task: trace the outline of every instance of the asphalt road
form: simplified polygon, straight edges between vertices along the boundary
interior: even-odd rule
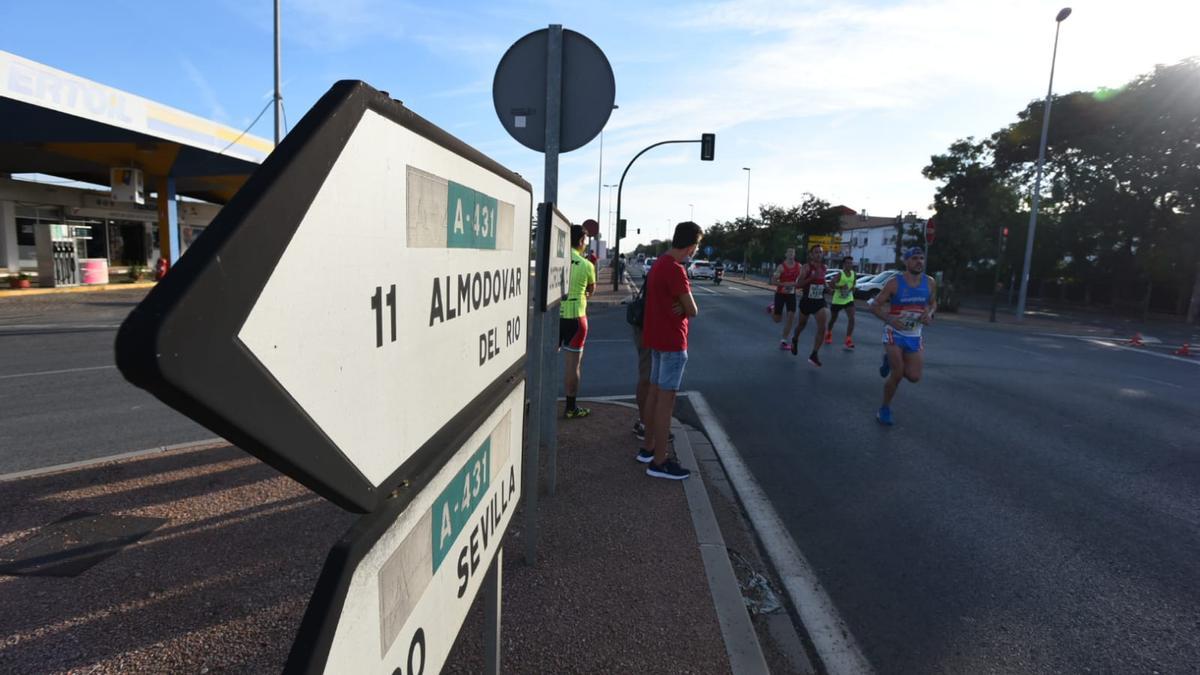
[[[0,474],[14,472],[214,437],[213,433],[168,408],[147,393],[127,383],[114,366],[113,343],[119,323],[144,294],[145,290],[34,296],[0,301]]]
[[[879,322],[860,312],[857,352],[825,347],[823,369],[777,349],[779,330],[765,314],[768,292],[727,283],[716,289],[704,281],[695,293],[702,313],[693,323],[684,388],[702,392],[786,524],[873,666],[882,673],[1051,672],[1194,672],[1200,658],[1200,366],[1082,341],[939,319],[926,333],[926,375],[918,385],[903,383],[893,406],[897,426],[883,429],[872,418],[881,396]],[[636,368],[622,309],[594,311],[584,365],[583,396],[632,393]]]
[[[731,283],[716,288],[701,282],[685,388],[702,391],[823,583],[871,663],[880,673],[1046,672],[1194,672],[1200,649],[1200,366],[1084,341],[941,320],[927,330],[926,380],[902,386],[894,405],[897,426],[882,429],[872,419],[880,397],[878,322],[860,315],[857,352],[825,348],[823,369],[776,349],[778,330],[764,313],[768,293]],[[130,291],[0,301],[0,474],[214,436],[124,381],[111,363],[116,326],[142,294]],[[594,310],[584,367],[583,396],[631,394],[637,370],[623,308]]]

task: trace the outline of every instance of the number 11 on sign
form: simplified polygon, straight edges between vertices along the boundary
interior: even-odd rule
[[[371,299],[371,308],[376,312],[376,347],[383,347],[383,298],[382,287],[377,287]],[[397,340],[396,327],[396,286],[392,284],[386,296],[386,303],[390,310],[390,339],[393,343]]]

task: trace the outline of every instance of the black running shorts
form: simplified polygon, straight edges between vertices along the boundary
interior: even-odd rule
[[[823,299],[811,299],[806,297],[802,299],[799,304],[799,310],[804,315],[812,315],[817,313],[826,307],[826,301]]]
[[[783,313],[785,307],[790,314],[796,311],[796,295],[776,292],[774,302],[774,314],[777,316],[784,314]]]

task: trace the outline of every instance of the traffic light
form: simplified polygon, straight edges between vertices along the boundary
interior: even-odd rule
[[[711,133],[704,133],[701,137],[701,161],[713,161],[715,150],[715,134]]]
[[[617,225],[617,230],[616,237],[618,241],[626,236],[626,219],[619,219]]]
[[[1007,227],[1002,228],[1002,233],[1003,237],[1007,238],[1009,235],[1009,228]]]

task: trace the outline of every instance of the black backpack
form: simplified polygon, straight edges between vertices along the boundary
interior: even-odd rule
[[[639,328],[643,327],[645,308],[645,295],[649,272],[647,270],[640,290],[636,297],[627,303],[626,319],[629,324]]]

